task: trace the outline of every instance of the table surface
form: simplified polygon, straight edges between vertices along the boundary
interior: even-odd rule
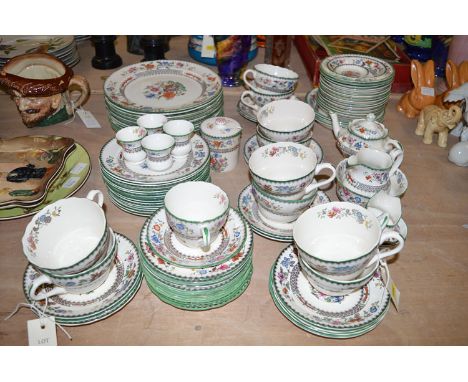
[[[468,345],[468,236],[467,169],[458,167],[447,161],[448,149],[422,143],[422,139],[414,134],[416,120],[409,120],[395,110],[400,94],[391,94],[384,121],[392,136],[405,146],[405,158],[401,167],[409,180],[409,187],[402,199],[403,217],[409,228],[407,243],[396,260],[389,265],[392,277],[401,292],[399,312],[392,307],[383,321],[375,330],[360,337],[346,340],[325,339],[308,333],[290,323],[275,306],[268,290],[268,277],[272,265],[286,244],[269,240],[258,235],[254,236],[254,271],[250,286],[242,296],[224,307],[208,311],[194,312],[180,310],[164,303],[151,293],[144,282],[134,299],[122,310],[100,322],[67,329],[74,338],[70,341],[58,330],[59,345],[457,345]],[[125,213],[110,202],[99,169],[98,154],[101,148],[114,134],[108,121],[102,93],[103,80],[114,70],[100,71],[90,67],[94,49],[88,40],[79,46],[81,61],[73,71],[87,77],[93,92],[84,108],[91,111],[101,124],[102,129],[87,129],[77,117],[71,124],[29,129],[22,124],[14,103],[4,94],[0,94],[0,136],[4,138],[32,134],[53,134],[72,137],[90,152],[93,169],[89,179],[75,196],[84,197],[92,188],[104,191],[108,223],[115,231],[124,234],[136,243],[145,218]],[[22,289],[22,278],[27,262],[21,252],[21,238],[30,217],[0,222],[0,345],[27,345],[26,321],[36,317],[29,309],[22,309],[8,321],[3,320],[19,303],[25,301]],[[235,171],[226,174],[212,173],[212,181],[226,191],[233,207],[237,207],[237,196],[249,182],[248,166],[241,157]],[[244,128],[242,143],[255,133],[255,124],[244,119],[236,112],[236,105],[243,88],[224,89],[226,116],[236,119]],[[336,147],[332,131],[316,123],[313,136],[323,147],[326,161],[336,165],[343,158]],[[296,94],[302,99],[311,86],[300,57],[293,46],[290,67],[301,75]],[[167,58],[191,61],[187,49],[188,36],[179,36],[171,39]],[[125,65],[138,62],[142,56],[127,54],[125,37],[119,37],[116,47]],[[334,187],[326,192],[332,200],[337,200]],[[263,62],[264,49],[260,49],[255,62]],[[450,135],[448,148],[458,140]]]

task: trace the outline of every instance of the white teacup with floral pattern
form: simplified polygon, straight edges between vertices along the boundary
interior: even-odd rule
[[[167,117],[161,114],[144,114],[137,119],[137,125],[145,129],[146,129],[148,136],[156,133],[163,133],[163,125],[168,122]]]
[[[26,228],[22,240],[23,253],[31,264],[39,270],[43,270],[57,274],[71,274],[80,272],[95,263],[107,250],[106,242],[107,224],[105,215],[102,208],[103,202],[103,195],[101,191],[93,190],[88,193],[87,198],[69,198],[60,200],[45,207],[35,215]],[[97,202],[93,201],[94,197],[98,198]]]
[[[249,88],[253,89],[260,88],[268,91],[280,93],[288,93],[294,91],[300,76],[295,72],[289,69],[269,64],[256,64],[253,69],[248,69],[244,72],[243,77],[244,82]],[[247,78],[249,74],[253,74],[253,82]]]
[[[163,171],[171,167],[173,160],[171,152],[175,145],[175,139],[171,136],[167,134],[156,133],[145,137],[142,141],[142,145],[147,155],[146,159],[146,163],[148,168],[154,171]]]
[[[184,120],[172,120],[163,125],[163,129],[164,133],[172,136],[175,140],[175,146],[172,150],[172,155],[177,158],[182,158],[187,157],[190,152],[192,148],[191,143],[191,139],[194,134],[194,125],[190,121]]]
[[[330,278],[341,280],[352,280],[362,273],[367,266],[375,262],[398,253],[404,247],[404,239],[398,232],[382,232],[382,226],[386,222],[380,222],[374,214],[362,207],[352,203],[342,202],[331,202],[310,208],[300,216],[294,224],[293,231],[294,242],[300,256],[310,267]],[[399,243],[396,247],[383,253],[379,253],[379,246],[390,240],[394,240]]]
[[[325,185],[331,183],[335,178],[335,168],[329,163],[325,163],[317,164],[317,157],[314,151],[310,148],[298,143],[288,142],[279,142],[260,147],[254,151],[249,159],[249,168],[253,179],[263,190],[274,195],[278,195],[291,200],[297,200]],[[312,183],[315,175],[325,169],[332,170],[332,176],[316,183]]]
[[[29,291],[29,297],[33,300],[41,300],[53,296],[67,293],[78,294],[84,294],[96,289],[104,283],[110,273],[117,251],[117,242],[112,230],[109,227],[111,240],[111,244],[107,250],[106,254],[92,266],[78,273],[63,275],[58,275],[52,272],[47,272],[42,269],[38,269],[42,274],[34,280]],[[44,284],[55,286],[51,289],[47,289],[38,291]]]
[[[259,89],[255,90],[247,90],[242,93],[240,98],[241,102],[247,105],[256,111],[265,105],[271,102],[283,99],[296,99],[293,92],[285,93],[277,93],[268,91],[266,90]],[[249,98],[251,102],[247,101]]]
[[[143,128],[139,126],[130,126],[125,128],[118,131],[116,137],[118,144],[122,147],[124,159],[129,162],[140,163],[144,161],[146,157],[146,154],[142,147],[141,142],[146,135],[147,135],[147,131]]]
[[[207,248],[215,241],[226,222],[229,210],[229,200],[227,194],[219,187],[211,183],[194,181],[179,184],[170,189],[165,196],[164,203],[165,210],[168,223],[177,238],[184,244],[190,247]]]

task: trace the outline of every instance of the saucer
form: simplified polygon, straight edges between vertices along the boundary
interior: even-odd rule
[[[256,111],[244,103],[240,100],[239,100],[237,104],[237,110],[240,115],[248,120],[252,122],[257,123],[257,120]]]
[[[244,159],[247,164],[248,164],[251,154],[258,148],[259,148],[258,144],[257,137],[256,135],[253,135],[245,142],[243,152]],[[316,141],[312,138],[310,143],[309,146],[315,153],[317,157],[317,163],[321,163],[323,160],[323,150],[318,142]]]
[[[244,221],[238,212],[231,208],[226,223],[221,232],[216,239],[210,246],[209,250],[205,251],[201,248],[193,248],[186,246],[179,241],[172,231],[166,219],[165,209],[161,208],[154,214],[149,223],[147,234],[148,243],[156,254],[167,262],[182,267],[196,268],[211,267],[225,262],[238,253],[242,248],[245,242],[247,233]]]
[[[250,223],[252,230],[261,236],[274,240],[284,242],[290,242],[293,240],[292,233],[293,222],[285,225],[275,222],[275,227],[264,222],[259,215],[258,206],[252,192],[252,186],[250,183],[240,194],[238,200],[238,209],[246,220]],[[310,207],[330,202],[329,197],[322,191],[318,190],[317,195]]]
[[[100,287],[86,294],[74,294],[70,293],[49,297],[45,313],[55,317],[57,322],[64,325],[82,325],[106,318],[125,306],[137,292],[141,283],[142,277],[138,252],[134,244],[127,238],[121,234],[115,233],[118,243],[118,250],[115,261],[108,278]],[[28,264],[23,279],[23,289],[27,300],[38,308],[43,310],[44,301],[31,301],[28,293],[34,280],[42,274]]]

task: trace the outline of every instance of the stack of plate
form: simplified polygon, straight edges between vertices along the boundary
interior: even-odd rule
[[[374,329],[384,318],[389,308],[390,297],[383,280],[382,274],[378,270],[369,283],[360,289],[346,296],[329,296],[321,293],[313,288],[301,272],[294,246],[290,245],[283,250],[271,270],[269,287],[271,295],[276,306],[293,324],[308,332],[321,336],[331,338],[350,338],[362,335]]]
[[[337,113],[341,124],[345,127],[354,119],[360,119],[371,113],[375,114],[377,122],[382,122],[384,118],[385,108],[388,101],[394,76],[394,69],[390,64],[384,61],[370,56],[348,54],[331,56],[323,60],[320,67],[320,80],[316,103],[316,117],[317,121],[328,128],[332,128],[332,122],[329,116],[330,111]]]
[[[56,57],[65,63],[68,67],[73,67],[81,60],[78,52],[76,43],[73,36],[60,35],[44,36],[25,36],[11,35],[9,36],[0,36],[0,68],[4,66],[8,60],[18,55],[35,52],[39,47],[46,47],[45,52],[50,54]]]
[[[215,66],[216,64],[216,56],[215,49],[214,45],[207,46],[207,50],[214,52],[213,57],[203,57],[202,55],[203,35],[192,35],[189,40],[188,46],[188,50],[191,57],[197,61],[201,62],[205,64]],[[256,36],[252,36],[252,40],[250,50],[248,56],[249,61],[253,60],[256,56],[258,51],[257,45],[257,41]]]
[[[103,180],[107,187],[109,196],[115,205],[126,212],[142,216],[150,216],[158,209],[162,207],[166,192],[177,184],[189,181],[210,181],[210,157],[208,145],[200,136],[194,135],[191,140],[192,149],[187,158],[175,159],[173,165],[167,170],[160,172],[149,170],[145,163],[139,164],[132,164],[124,161],[121,147],[114,138],[107,142],[101,150],[99,158]]]
[[[74,326],[87,324],[102,320],[117,312],[130,302],[141,286],[142,274],[137,248],[130,240],[121,234],[115,233],[117,240],[117,254],[112,268],[106,281],[98,288],[88,293],[82,294],[74,294],[68,293],[49,297],[44,313],[50,316],[54,316],[56,322],[66,326]],[[42,311],[44,310],[43,301],[32,301],[29,297],[29,292],[35,279],[41,275],[31,264],[27,266],[23,280],[23,290],[28,301]]]
[[[0,156],[1,160],[0,187],[4,192],[0,196],[0,220],[5,220],[17,218],[34,214],[49,204],[63,198],[69,197],[81,187],[89,176],[90,168],[90,159],[86,150],[72,139],[56,136],[25,136],[0,140]]]
[[[198,64],[183,61],[167,60],[158,60],[139,63],[125,67],[113,73],[106,81],[104,85],[105,104],[108,111],[110,124],[115,131],[134,125],[139,117],[144,114],[156,113],[163,114],[170,120],[183,119],[191,121],[198,131],[201,122],[211,117],[223,115],[223,94],[221,81],[218,75],[211,70]]]
[[[181,244],[173,234],[166,220],[165,210],[162,208],[146,221],[140,233],[141,256],[143,272],[148,286],[153,293],[164,302],[178,308],[186,310],[205,310],[220,307],[232,301],[241,295],[249,285],[253,269],[252,262],[253,236],[248,225],[236,210],[230,209],[227,222],[220,235],[211,245],[209,251],[205,252],[201,249],[189,248]]]

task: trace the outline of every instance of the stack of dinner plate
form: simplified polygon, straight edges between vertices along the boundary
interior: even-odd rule
[[[60,35],[42,36],[37,36],[5,35],[0,37],[0,68],[4,66],[8,60],[18,55],[35,52],[40,48],[44,49],[43,53],[48,53],[63,61],[67,66],[72,67],[76,65],[80,61],[80,57],[77,49],[77,45],[73,36]]]
[[[107,142],[101,150],[99,158],[103,181],[107,187],[109,196],[115,205],[126,212],[142,216],[149,216],[163,206],[164,197],[168,190],[177,184],[189,181],[210,181],[210,157],[208,145],[200,136],[194,135],[191,140],[192,150],[186,158],[176,158],[168,170],[157,172],[148,169],[145,162],[138,164],[134,164],[124,161],[121,147],[114,138]]]
[[[153,113],[164,114],[169,120],[182,119],[192,122],[198,131],[201,122],[211,117],[223,116],[223,94],[221,81],[218,75],[208,68],[190,62],[171,60],[158,60],[156,61],[148,61],[124,67],[110,75],[104,85],[104,96],[111,126],[116,131],[128,126],[135,125],[137,120],[141,115]]]
[[[200,248],[189,248],[176,239],[167,222],[164,207],[146,221],[140,233],[141,260],[143,272],[149,289],[162,301],[180,309],[189,310],[207,310],[222,306],[232,301],[241,295],[249,285],[253,269],[252,263],[253,235],[248,225],[237,211],[231,208],[226,223],[217,239],[210,246],[209,250],[205,251]]]
[[[389,99],[391,87],[394,77],[394,70],[392,66],[383,60],[369,56],[354,54],[345,54],[328,57],[322,61],[320,68],[320,81],[316,101],[316,120],[321,124],[332,129],[332,122],[328,112],[336,112],[340,117],[340,122],[345,128],[352,120],[365,118],[368,114],[373,113],[379,123],[384,120],[385,108]]]

